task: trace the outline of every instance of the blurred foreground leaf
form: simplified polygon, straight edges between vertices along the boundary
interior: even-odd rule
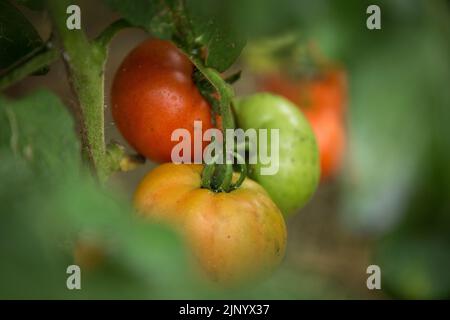
[[[100,188],[80,166],[80,155],[71,117],[59,100],[51,94],[42,91],[20,101],[12,102],[1,98],[0,105],[1,138],[0,143],[0,175],[2,179],[0,188],[0,298],[28,298],[137,297],[172,297],[183,294],[184,289],[193,288],[189,283],[193,277],[187,264],[187,257],[181,243],[176,235],[166,227],[141,221],[133,214],[131,208],[116,195]],[[69,291],[66,287],[66,267],[73,263],[74,244],[84,235],[98,239],[106,256],[105,262],[98,270],[82,272],[82,291]]]
[[[13,101],[0,97],[0,298],[41,298],[77,299],[86,298],[144,298],[148,299],[181,298],[304,298],[324,295],[338,297],[336,289],[309,272],[297,273],[287,266],[278,270],[273,276],[259,283],[245,284],[241,287],[221,288],[206,282],[200,275],[192,258],[185,249],[183,241],[168,227],[142,220],[135,215],[130,205],[114,192],[101,188],[81,166],[80,148],[74,130],[74,124],[70,115],[58,98],[46,91],[39,91],[21,100]],[[68,290],[66,286],[66,267],[75,263],[74,253],[80,244],[94,244],[102,255],[96,266],[81,265],[81,290]]]

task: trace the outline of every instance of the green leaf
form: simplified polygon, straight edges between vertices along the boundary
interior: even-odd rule
[[[79,167],[81,162],[79,142],[76,135],[74,121],[66,108],[56,96],[46,91],[39,91],[19,101],[13,101],[0,97],[0,150],[7,150],[11,152],[17,157],[23,159],[38,175],[57,175],[72,171]]]
[[[213,68],[220,72],[226,71],[240,54],[246,42],[242,32],[229,26],[221,16],[221,12],[215,10],[216,6],[216,2],[207,2],[195,0],[188,1],[185,7],[183,2],[178,0],[153,1],[147,0],[138,0],[131,2],[116,0],[106,0],[109,5],[115,10],[121,13],[125,19],[133,25],[143,27],[154,35],[160,38],[176,40],[177,43],[181,43],[187,50],[194,45],[192,42],[195,40],[195,45],[203,47],[207,53],[205,62],[207,67]]]
[[[107,4],[114,10],[120,13],[127,21],[133,25],[141,27],[152,33],[154,35],[161,38],[168,39],[171,37],[174,30],[174,27],[170,9],[171,2],[167,1],[137,0],[133,1],[111,0],[106,0]]]
[[[0,185],[0,284],[0,298],[16,298],[157,298],[176,298],[188,293],[202,292],[200,287],[195,288],[193,284],[195,280],[188,267],[184,247],[174,232],[167,227],[136,219],[129,205],[125,204],[118,195],[102,189],[85,175],[68,179],[60,179],[56,185],[36,175],[27,165],[25,161],[18,159],[11,153],[0,151],[0,174],[2,178]],[[97,245],[104,254],[104,259],[93,271],[82,266],[82,291],[69,291],[66,287],[66,268],[75,262],[73,256],[75,244],[80,239],[88,238],[98,240]],[[56,174],[50,166],[49,172]]]
[[[49,92],[40,91],[18,101],[0,100],[0,222],[0,298],[178,298],[188,294],[201,294],[203,290],[189,266],[186,251],[178,236],[168,227],[137,218],[129,204],[116,194],[103,188],[94,181],[86,171],[81,169],[79,145],[77,141],[71,116],[59,99]],[[74,248],[79,238],[93,239],[105,256],[104,260],[95,271],[82,270],[82,291],[68,291],[66,285],[66,267],[74,263]]]
[[[191,23],[195,39],[200,44],[206,49],[207,54],[205,63],[207,67],[213,68],[220,72],[227,70],[237,59],[246,43],[245,32],[232,27],[230,23],[231,18],[226,16],[219,10],[221,6],[217,6],[217,3],[206,2],[202,0],[191,0],[187,2],[186,9],[188,15]]]
[[[0,2],[0,69],[3,69],[24,58],[33,51],[43,47],[43,42],[39,35],[33,26],[20,11],[15,8],[12,4],[4,0]]]
[[[213,26],[212,31],[209,35],[209,39],[206,43],[207,51],[206,66],[210,67],[222,72],[228,69],[235,61],[237,59],[246,43],[245,39],[241,38],[234,32],[229,32],[221,27]]]

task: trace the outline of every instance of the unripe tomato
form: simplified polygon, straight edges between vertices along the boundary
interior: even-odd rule
[[[153,39],[144,42],[129,53],[119,68],[115,76],[112,89],[112,112],[115,123],[126,140],[141,154],[152,160],[159,162],[171,162],[171,152],[177,141],[171,142],[171,134],[176,129],[183,128],[188,129],[193,137],[195,119],[202,122],[202,129],[206,130],[212,127],[209,105],[202,96],[192,79],[193,65],[185,55],[169,41]]]
[[[280,74],[274,74],[266,76],[262,82],[262,89],[266,91],[281,95],[288,99],[299,107],[304,113],[310,122],[316,136],[319,149],[322,181],[323,180],[333,176],[338,172],[344,153],[346,138],[344,123],[344,115],[347,102],[347,90],[345,73],[341,70],[333,70],[311,79],[300,79],[294,80]]]
[[[239,189],[226,193],[217,193],[201,187],[201,179],[202,165],[195,165],[166,163],[159,166],[146,175],[138,186],[134,196],[134,203],[137,209],[142,215],[168,222],[180,230],[190,245],[200,264],[212,280],[225,284],[233,284],[265,274],[279,264],[284,255],[286,243],[286,228],[282,214],[261,186],[247,178]]]
[[[234,107],[238,126],[245,130],[250,128],[261,129],[279,129],[279,171],[274,175],[261,175],[262,164],[258,161],[255,165],[250,165],[250,177],[262,185],[285,215],[289,215],[306,204],[317,188],[320,173],[318,151],[314,135],[309,123],[298,108],[289,101],[282,97],[267,93],[262,93],[236,100]]]

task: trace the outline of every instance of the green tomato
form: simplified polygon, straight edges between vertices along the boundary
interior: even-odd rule
[[[261,169],[268,166],[261,163],[259,156],[257,163],[249,165],[249,176],[263,186],[286,217],[290,214],[304,206],[316,190],[319,181],[320,173],[318,150],[314,134],[309,123],[300,110],[293,104],[282,97],[267,93],[260,93],[244,98],[236,99],[234,103],[234,109],[238,126],[245,130],[250,128],[259,129],[268,129],[269,141],[268,145],[270,149],[270,129],[279,129],[279,165],[278,172],[273,175],[261,175]]]

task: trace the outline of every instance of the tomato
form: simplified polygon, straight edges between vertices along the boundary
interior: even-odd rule
[[[321,179],[323,180],[333,176],[339,171],[344,154],[344,152],[346,145],[346,134],[344,126],[340,117],[334,112],[328,109],[324,109],[315,112],[307,113],[306,114],[312,126],[318,144],[320,157],[321,175]]]
[[[112,88],[112,114],[117,127],[129,144],[141,154],[152,160],[159,162],[171,162],[171,151],[178,141],[171,141],[171,134],[175,129],[186,128],[193,137],[195,119],[202,122],[202,129],[206,130],[212,127],[209,105],[202,96],[192,79],[193,65],[185,55],[169,41],[153,39],[144,42],[130,52],[119,68],[115,76]]]
[[[261,88],[265,91],[271,92],[283,96],[298,106],[305,111],[311,111],[325,109],[329,109],[334,111],[341,116],[345,110],[347,102],[346,91],[347,93],[346,76],[342,70],[332,70],[312,78],[306,78],[292,79],[285,75],[281,74],[271,74],[264,77],[261,82]]]
[[[310,199],[317,187],[320,173],[318,151],[314,135],[309,123],[298,108],[285,98],[267,93],[261,93],[237,100],[234,106],[238,126],[246,130],[250,128],[261,129],[279,129],[279,171],[274,175],[261,175],[261,169],[263,165],[259,162],[250,166],[250,177],[262,185],[286,216],[303,206]]]
[[[341,70],[333,70],[325,73],[318,77],[310,79],[300,79],[294,80],[279,74],[273,74],[265,77],[262,82],[262,86],[263,90],[282,95],[301,108],[310,122],[316,136],[319,149],[321,168],[321,176],[322,180],[326,179],[335,175],[339,170],[344,153],[346,142],[346,136],[343,118],[347,102],[346,91],[347,93],[345,73]]]
[[[202,165],[165,163],[159,166],[146,175],[138,186],[134,196],[134,203],[138,211],[144,216],[168,222],[178,228],[191,247],[200,264],[212,280],[222,283],[237,283],[267,273],[280,263],[284,255],[286,243],[286,228],[282,214],[261,186],[247,177],[239,189],[226,193],[217,193],[201,187],[201,179]]]

